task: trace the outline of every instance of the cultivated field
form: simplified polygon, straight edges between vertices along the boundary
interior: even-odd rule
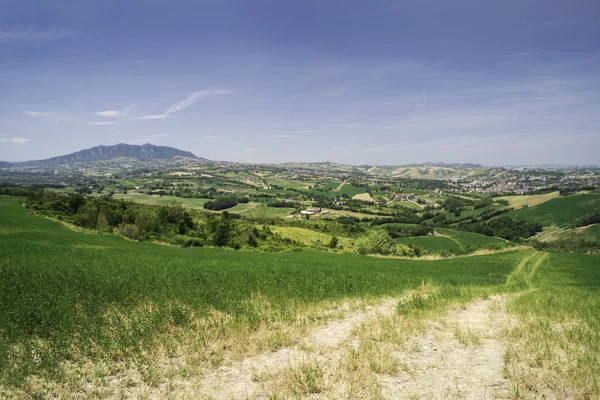
[[[594,193],[582,194],[572,196],[555,198],[537,206],[513,211],[506,214],[517,219],[540,223],[544,226],[550,226],[555,225],[559,227],[566,227],[572,224],[576,219],[595,212],[600,212],[600,194]]]

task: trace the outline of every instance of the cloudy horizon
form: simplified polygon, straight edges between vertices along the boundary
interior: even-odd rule
[[[7,11],[0,19],[0,161],[18,161],[49,158],[100,145],[149,143],[175,147],[208,159],[258,163],[329,161],[357,165],[397,165],[426,162],[477,163],[488,165],[531,165],[535,164],[594,165],[600,164],[600,24],[600,4],[595,1],[512,1],[484,4],[473,0],[417,2],[374,1],[239,2],[175,2],[172,7],[143,1],[43,2],[7,0]]]

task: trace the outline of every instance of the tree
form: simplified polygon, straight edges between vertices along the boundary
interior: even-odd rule
[[[333,235],[331,238],[330,243],[329,241],[328,247],[333,249],[336,248],[339,242],[339,240],[337,236]]]
[[[385,255],[390,254],[392,250],[392,246],[394,243],[392,239],[386,231],[381,229],[374,229],[365,236],[362,237],[356,241],[356,250],[360,255],[371,254],[380,254]]]

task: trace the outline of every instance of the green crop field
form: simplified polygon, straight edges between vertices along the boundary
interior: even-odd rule
[[[446,237],[442,236],[415,236],[417,237],[401,238],[395,239],[399,243],[406,244],[410,244],[422,247],[428,250],[435,251],[451,250],[460,251],[462,248],[461,244],[451,238]]]
[[[346,194],[350,197],[352,197],[358,194],[365,193],[367,188],[363,187],[357,187],[350,184],[345,184],[340,190],[340,191],[336,193]]]
[[[511,300],[507,309],[517,317],[516,324],[507,334],[510,344],[505,354],[505,369],[508,378],[515,382],[520,398],[539,398],[542,392],[551,393],[554,398],[597,398],[600,391],[600,290],[600,255],[561,253],[537,253],[537,261],[528,263],[530,268],[517,268],[513,275],[523,287],[536,289],[527,291]]]
[[[437,229],[438,232],[443,235],[451,238],[459,242],[462,247],[470,246],[475,247],[481,246],[483,247],[491,245],[496,245],[502,247],[508,247],[510,244],[503,239],[498,238],[494,237],[490,237],[480,234],[463,231],[452,229]]]
[[[555,225],[559,227],[565,227],[570,225],[578,218],[590,214],[600,212],[600,194],[581,194],[572,196],[555,198],[547,201],[537,206],[512,211],[506,214],[520,220],[540,223],[544,226],[550,226]]]
[[[594,398],[600,387],[600,313],[600,255],[537,252],[532,250],[436,260],[411,260],[313,252],[263,253],[210,248],[183,248],[128,241],[118,236],[76,232],[60,224],[31,214],[15,198],[0,196],[0,398],[57,397],[62,384],[73,394],[86,389],[86,382],[94,382],[100,397],[111,394],[107,381],[134,372],[144,384],[151,386],[169,384],[169,379],[185,380],[202,373],[192,368],[215,368],[223,362],[224,353],[237,351],[241,358],[253,351],[262,352],[297,343],[298,337],[286,332],[285,326],[311,326],[327,319],[315,310],[350,299],[371,299],[400,294],[422,286],[424,282],[440,291],[432,299],[460,299],[464,301],[498,292],[522,292],[508,297],[508,310],[516,320],[508,329],[504,373],[514,387],[514,397],[533,397],[547,389],[563,398]],[[449,237],[437,236],[431,239],[474,243],[481,239],[444,229]],[[159,372],[156,360],[167,366],[171,360],[188,360],[175,369]],[[550,374],[535,372],[544,367]]]
[[[477,247],[486,247],[492,245],[496,245],[500,247],[507,247],[511,244],[502,239],[468,232],[451,229],[435,229],[440,235],[432,236],[420,236],[405,238],[399,238],[395,240],[399,243],[417,245],[427,250],[434,251],[452,250],[457,251],[465,250],[466,246]]]
[[[217,325],[198,330],[200,347],[220,334],[219,324],[232,320],[232,325],[252,330],[266,322],[263,318],[294,321],[301,305],[358,296],[380,296],[397,293],[420,284],[425,280],[440,284],[463,285],[501,285],[521,256],[519,252],[435,261],[402,260],[308,252],[271,254],[215,249],[186,249],[128,241],[113,235],[82,234],[68,229],[58,223],[28,214],[14,198],[0,197],[0,348],[1,382],[17,385],[28,375],[55,376],[63,360],[111,359],[116,360],[140,357],[154,347],[159,339],[177,341],[174,331],[193,329],[199,318],[220,315]],[[270,306],[268,316],[263,315],[265,305],[257,304],[257,295]]]

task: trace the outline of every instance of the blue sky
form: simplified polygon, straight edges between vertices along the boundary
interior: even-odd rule
[[[55,156],[98,145],[122,143],[170,145],[210,159],[249,162],[332,161],[353,164],[401,164],[426,161],[475,162],[486,164],[600,164],[600,4],[597,0],[413,1],[136,1],[96,1],[4,0],[0,21],[0,160],[14,161]]]

